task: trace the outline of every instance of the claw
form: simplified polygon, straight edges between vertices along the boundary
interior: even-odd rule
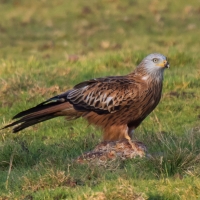
[[[135,142],[134,144],[131,140],[128,140],[128,142],[131,146],[132,149],[137,149],[136,144],[135,146]]]

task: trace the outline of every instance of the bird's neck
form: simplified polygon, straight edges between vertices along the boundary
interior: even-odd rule
[[[138,66],[133,73],[130,73],[135,76],[139,76],[142,78],[140,79],[146,80],[148,79],[149,81],[153,80],[151,81],[162,82],[163,80],[163,75],[164,69],[151,69],[147,68],[144,66]]]
[[[135,79],[133,80],[140,82],[138,83],[143,83],[149,87],[150,86],[153,92],[153,93],[161,95],[163,82],[163,70],[148,70],[145,68],[141,66],[135,69],[135,71],[128,75],[130,79]]]

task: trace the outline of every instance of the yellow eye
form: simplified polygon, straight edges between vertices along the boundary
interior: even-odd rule
[[[158,61],[157,57],[156,59],[155,57],[153,60],[154,63],[157,63]]]

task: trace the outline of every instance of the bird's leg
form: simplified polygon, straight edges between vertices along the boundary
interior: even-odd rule
[[[131,145],[132,149],[137,149],[136,145],[132,142],[130,135],[127,133],[125,135],[125,139],[127,139],[128,143]]]
[[[115,126],[114,124],[113,126],[109,126],[104,129],[104,134],[103,141],[121,141],[125,139],[127,140],[130,145],[131,145],[132,149],[136,149],[136,148],[135,144],[131,141],[131,138],[129,134],[129,130],[127,126],[128,125]]]
[[[134,143],[132,141],[135,127],[131,127],[133,128],[129,127],[128,130],[128,134],[129,138],[130,139],[126,138],[127,139],[129,144],[130,144],[133,149],[137,148],[136,147]]]

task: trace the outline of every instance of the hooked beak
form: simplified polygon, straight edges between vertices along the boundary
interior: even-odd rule
[[[165,68],[169,68],[170,66],[168,62],[167,62],[165,66]]]
[[[168,60],[164,60],[164,61],[158,64],[157,66],[164,68],[169,68],[170,67],[168,62],[166,61]]]

